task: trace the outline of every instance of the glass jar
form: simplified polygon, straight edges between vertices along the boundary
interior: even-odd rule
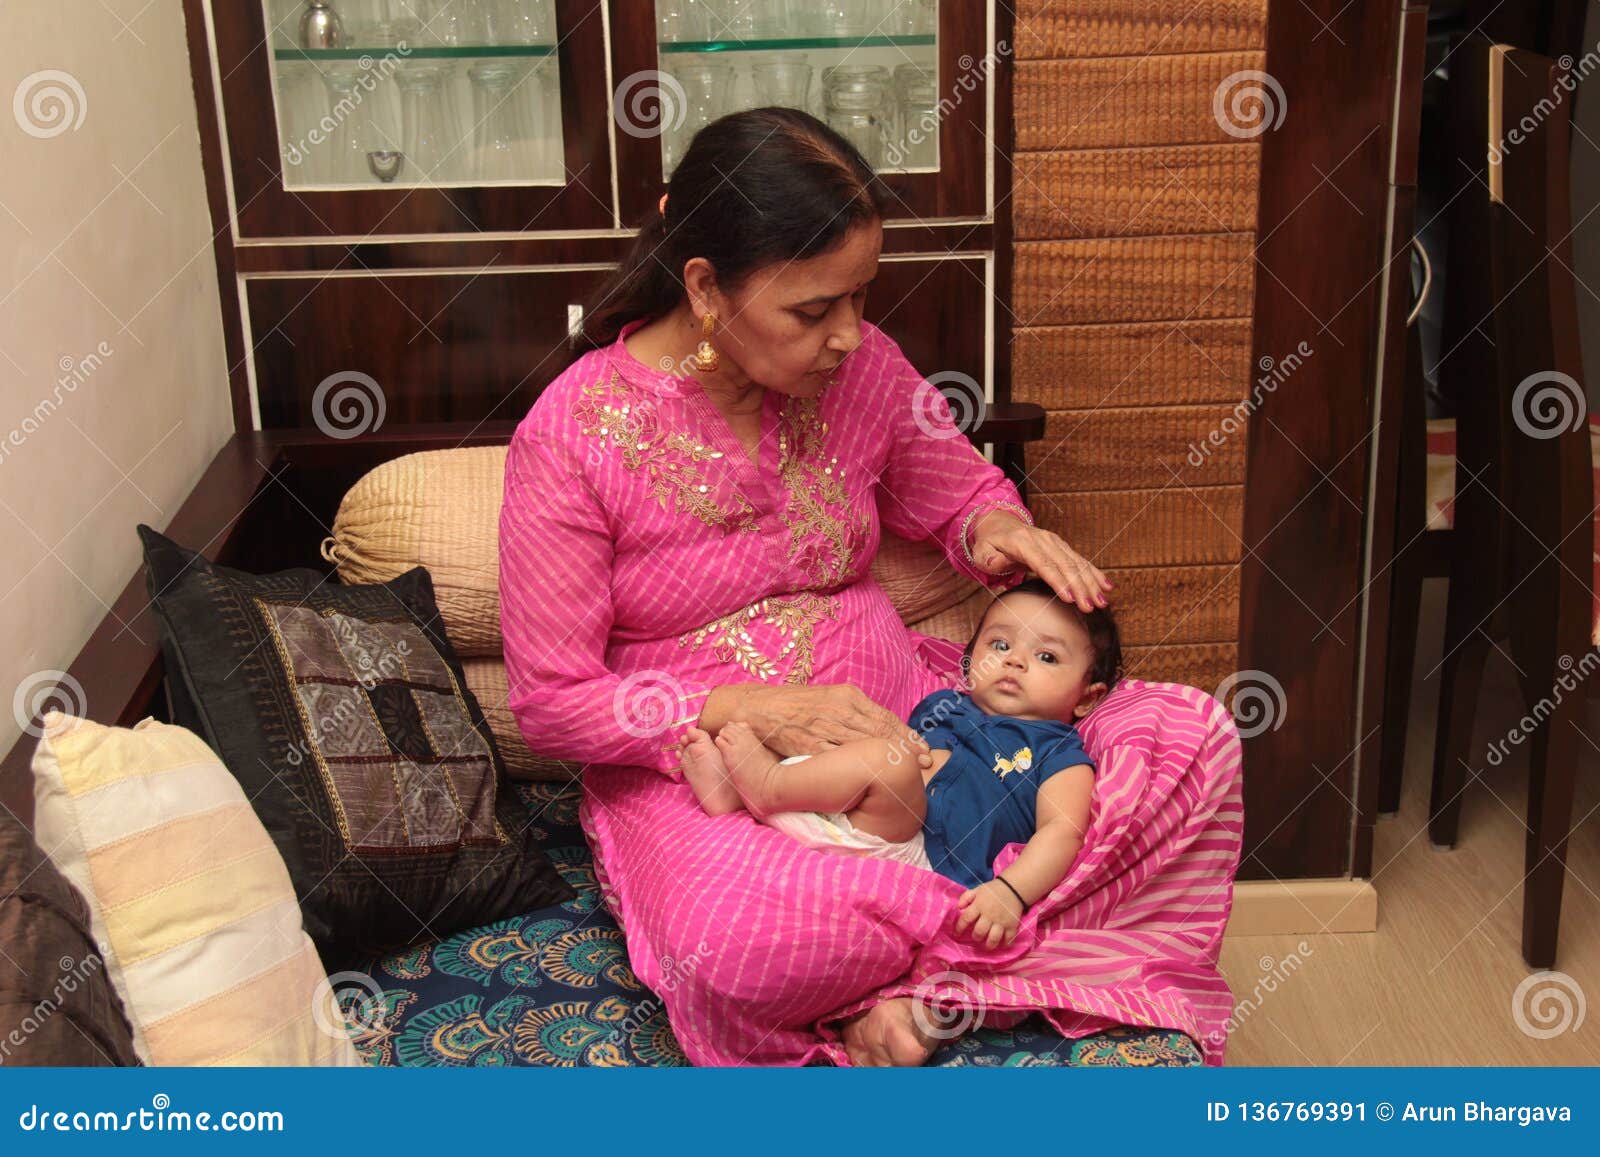
[[[935,70],[912,63],[898,65],[894,71],[895,113],[892,146],[885,152],[891,167],[911,169],[936,167],[938,163],[938,94]]]
[[[853,144],[869,164],[876,168],[883,164],[885,147],[889,89],[885,81],[888,69],[872,66],[836,66],[829,70],[825,84],[825,104],[828,124]]]

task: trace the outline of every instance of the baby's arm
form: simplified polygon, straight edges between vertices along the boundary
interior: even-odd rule
[[[961,909],[955,928],[959,936],[972,924],[974,938],[994,947],[1014,940],[1022,912],[1017,896],[1030,907],[1049,894],[1066,875],[1082,847],[1088,826],[1094,779],[1093,766],[1086,763],[1066,768],[1050,776],[1041,786],[1036,801],[1036,830],[1020,854],[998,877],[964,893],[957,901]]]

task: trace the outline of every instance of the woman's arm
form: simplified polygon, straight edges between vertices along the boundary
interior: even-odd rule
[[[675,771],[683,736],[696,721],[712,686],[665,677],[650,680],[624,679],[607,669],[603,660],[614,615],[610,596],[613,555],[611,524],[573,451],[559,442],[520,428],[509,447],[499,528],[501,624],[510,695],[508,705],[532,751],[552,758],[599,761]]]
[[[893,439],[887,464],[880,480],[877,506],[883,526],[900,537],[915,541],[937,540],[951,565],[964,574],[997,589],[1014,585],[1026,576],[1022,567],[1000,576],[978,569],[970,553],[975,525],[989,512],[1004,509],[1030,525],[1034,522],[1015,487],[1000,468],[988,462],[956,424],[948,401],[936,386],[926,382],[906,358],[897,343],[885,334],[881,338],[887,349],[888,380],[884,384]]]
[[[907,753],[914,752],[923,766],[931,765],[931,756],[925,738],[853,685],[776,685],[749,682],[719,685],[707,696],[699,727],[713,734],[733,718],[748,723],[766,746],[782,755],[813,754],[831,746],[871,737],[905,737]]]

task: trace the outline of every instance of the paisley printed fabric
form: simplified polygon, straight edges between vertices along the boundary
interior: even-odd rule
[[[685,1066],[688,1062],[671,1029],[661,1000],[639,983],[629,963],[621,931],[602,904],[587,845],[578,824],[579,791],[576,785],[520,784],[515,788],[533,819],[530,831],[577,894],[573,900],[369,960],[355,976],[336,977],[335,987],[350,1020],[357,1050],[368,1064],[411,1066]],[[1117,1029],[1069,1041],[1033,1016],[1008,1029],[980,1028],[941,1047],[931,1063],[950,1066],[1050,1065],[1191,1066],[1201,1063],[1200,1053],[1188,1036],[1171,1030]],[[696,963],[687,959],[661,962],[668,983]]]

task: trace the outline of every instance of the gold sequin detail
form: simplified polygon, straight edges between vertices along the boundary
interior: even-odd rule
[[[855,508],[843,483],[845,470],[832,455],[824,463],[825,437],[829,427],[818,415],[819,397],[800,398],[791,396],[780,418],[780,473],[790,499],[781,516],[791,533],[789,558],[804,567],[818,587],[838,585],[849,577],[854,568],[856,547],[870,532],[869,514]],[[819,532],[826,540],[825,546],[809,540]]]
[[[701,462],[722,458],[724,454],[677,431],[662,433],[653,406],[641,407],[631,386],[614,370],[610,381],[582,387],[583,397],[574,402],[570,411],[584,434],[600,438],[602,444],[621,451],[623,465],[630,470],[645,469],[651,489],[664,511],[688,512],[708,525],[726,527],[730,532],[759,530],[759,517],[745,495],[734,492],[735,509],[725,510],[712,495]]]
[[[678,637],[679,645],[697,649],[710,641],[714,656],[721,662],[736,662],[747,672],[763,680],[776,676],[780,662],[792,655],[789,669],[782,682],[788,684],[807,684],[812,673],[815,624],[823,618],[833,618],[837,612],[831,596],[798,592],[787,596],[769,596]],[[746,626],[758,616],[788,638],[776,655],[767,656],[751,639]]]

